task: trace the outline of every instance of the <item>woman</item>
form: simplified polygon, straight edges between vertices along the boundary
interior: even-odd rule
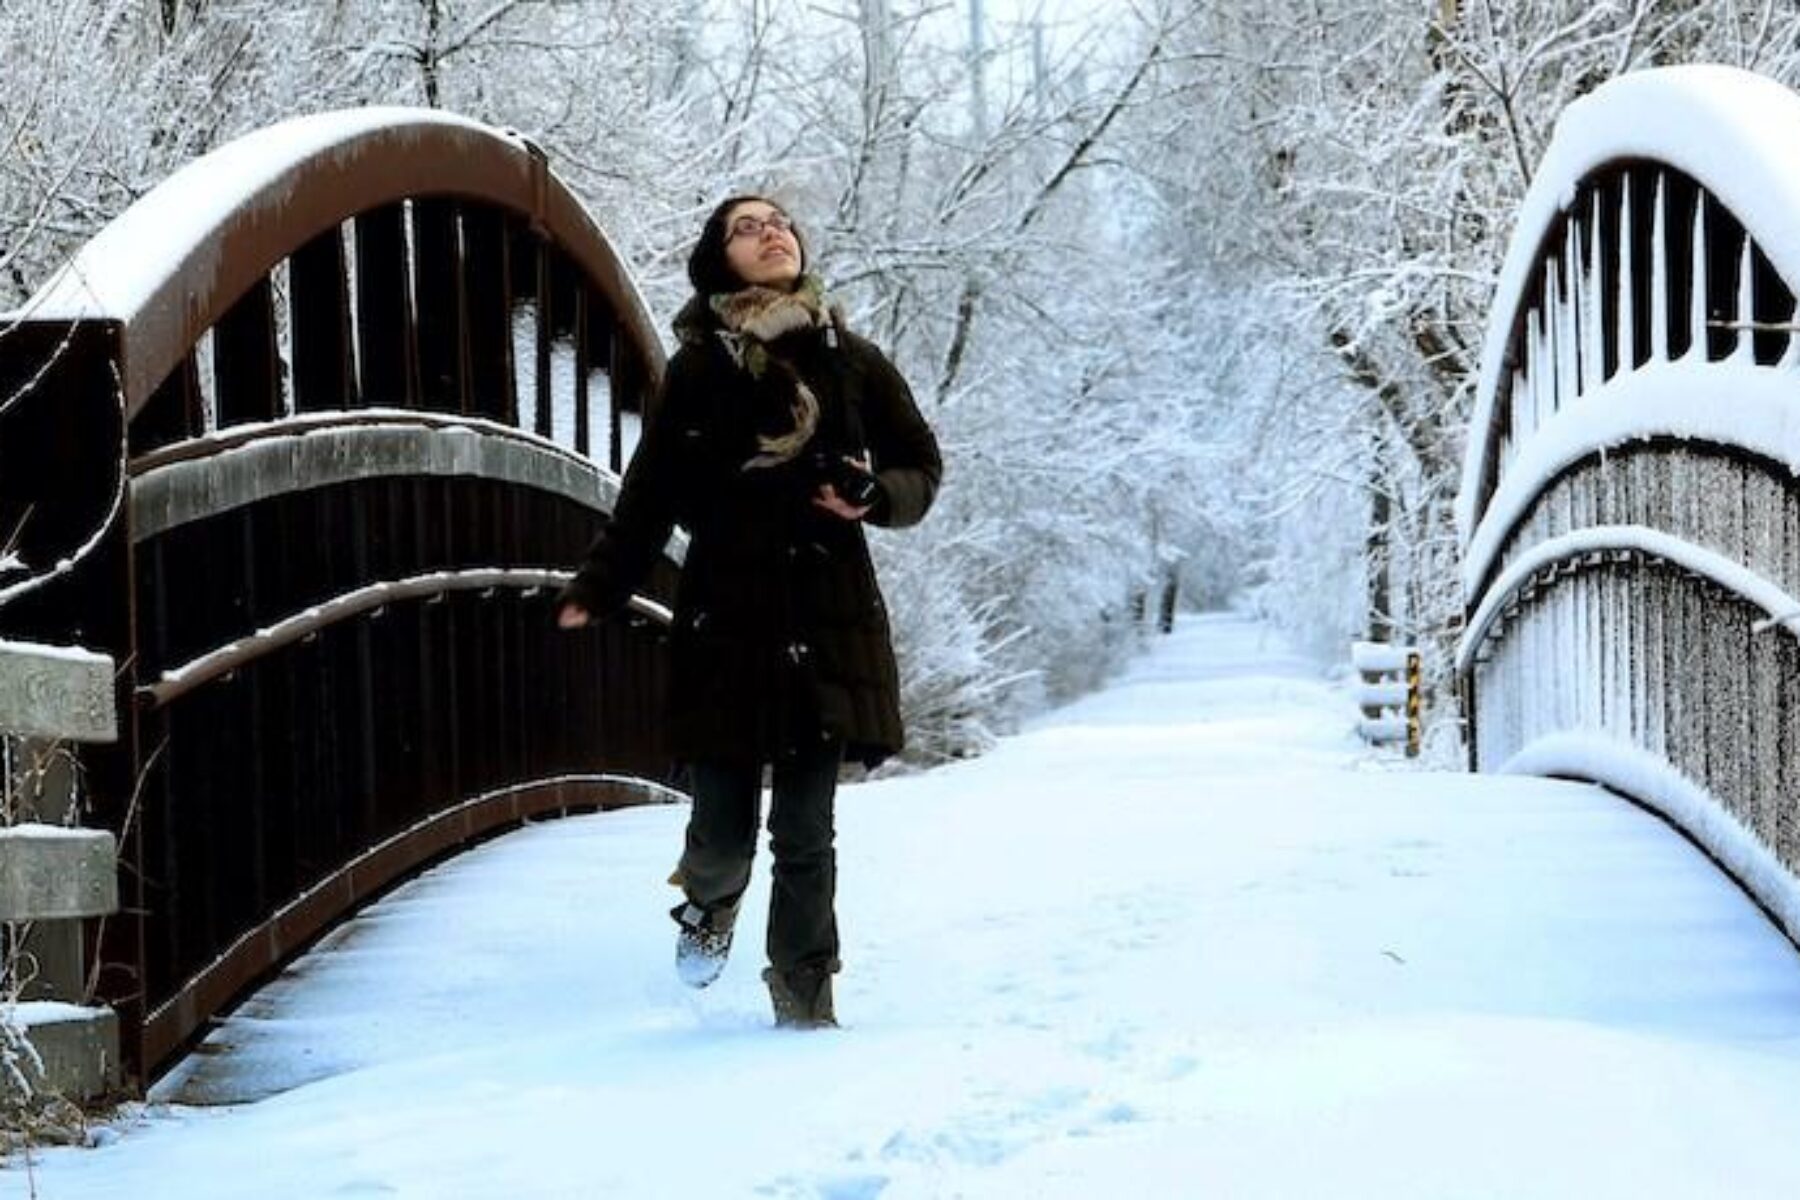
[[[758,836],[763,765],[772,768],[771,842],[774,860],[765,977],[780,1027],[835,1026],[830,977],[840,968],[835,910],[834,799],[840,764],[847,757],[872,766],[902,748],[897,676],[886,616],[861,525],[908,526],[925,516],[942,475],[938,447],[898,372],[871,343],[845,330],[807,266],[804,244],[782,208],[761,196],[735,196],[712,212],[687,263],[695,294],[673,323],[681,345],[669,363],[658,404],[624,479],[615,514],[560,599],[559,624],[568,629],[621,609],[678,523],[691,535],[674,609],[670,727],[675,753],[691,767],[693,803],[681,862],[673,878],[687,898],[675,908],[678,971],[690,986],[705,987],[722,971]]]

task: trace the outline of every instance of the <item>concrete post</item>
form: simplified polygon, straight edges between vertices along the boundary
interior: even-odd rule
[[[0,814],[0,907],[8,983],[16,986],[16,995],[2,997],[8,1023],[21,1030],[41,1063],[41,1074],[25,1078],[29,1089],[83,1101],[118,1089],[121,1081],[119,1022],[112,1009],[84,1007],[83,920],[117,911],[117,844],[111,832],[79,828],[79,771],[70,741],[108,741],[117,737],[112,660],[84,651],[0,641],[0,736],[7,739],[6,811]],[[17,1091],[18,1080],[0,1077],[0,1097]]]

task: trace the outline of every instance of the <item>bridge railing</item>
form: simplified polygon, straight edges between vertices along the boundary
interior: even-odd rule
[[[673,544],[632,621],[579,637],[555,634],[550,607],[555,586],[610,512],[619,472],[663,367],[644,303],[605,238],[527,142],[443,113],[375,109],[297,119],[238,140],[177,173],[105,229],[21,312],[0,318],[0,526],[10,539],[0,574],[0,632],[99,649],[119,661],[117,749],[83,755],[84,819],[120,837],[122,910],[99,934],[97,995],[119,1010],[129,1066],[145,1081],[243,990],[372,895],[444,852],[535,814],[660,798],[667,765],[654,719],[664,663],[659,626],[681,553]]]
[[[1472,752],[1478,768],[1565,775],[1603,782],[1660,810],[1703,844],[1800,938],[1800,647],[1800,480],[1800,343],[1793,322],[1800,271],[1800,175],[1794,169],[1800,98],[1772,81],[1726,68],[1644,71],[1609,83],[1565,113],[1521,213],[1491,321],[1460,503],[1468,616],[1459,657],[1473,724]]]

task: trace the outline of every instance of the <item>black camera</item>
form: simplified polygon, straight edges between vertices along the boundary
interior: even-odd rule
[[[844,503],[855,509],[872,506],[881,494],[881,484],[875,475],[844,455],[819,450],[814,457],[815,473],[819,484],[829,484]]]

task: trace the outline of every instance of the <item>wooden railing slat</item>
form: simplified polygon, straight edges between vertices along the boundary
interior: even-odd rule
[[[422,198],[412,202],[414,289],[421,398],[424,407],[441,412],[469,412],[465,357],[464,277],[456,203],[445,198]]]
[[[224,427],[236,424],[274,420],[283,414],[283,394],[280,359],[278,355],[274,292],[271,282],[265,277],[236,302],[213,331],[213,368],[218,425]]]
[[[404,209],[398,204],[358,215],[354,220],[356,267],[357,356],[361,372],[360,394],[364,403],[385,407],[418,408],[417,356],[407,260],[408,253]]]
[[[342,228],[335,226],[295,251],[289,260],[291,337],[293,349],[294,408],[296,412],[354,408],[358,405],[348,282],[348,265]]]
[[[466,205],[461,212],[465,260],[464,282],[467,294],[469,412],[514,426],[519,422],[511,327],[512,316],[509,253],[512,239],[506,214],[485,206]]]

